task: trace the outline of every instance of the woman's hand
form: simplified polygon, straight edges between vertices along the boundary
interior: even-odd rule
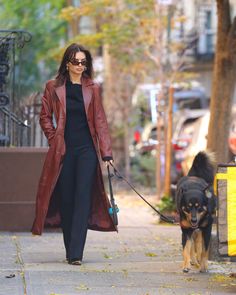
[[[109,161],[104,161],[104,162],[106,166],[106,168],[109,164],[113,164],[115,162],[112,160],[107,160]]]
[[[102,159],[106,166],[106,168],[109,164],[113,164],[114,161],[113,160],[112,156],[104,156]]]

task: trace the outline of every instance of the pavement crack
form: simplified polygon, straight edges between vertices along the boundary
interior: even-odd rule
[[[25,274],[25,269],[23,260],[21,254],[21,249],[19,240],[17,236],[12,236],[12,240],[14,245],[15,245],[16,249],[16,263],[18,263],[20,267],[20,275],[22,279],[23,287],[24,291],[24,295],[27,295],[26,281]]]

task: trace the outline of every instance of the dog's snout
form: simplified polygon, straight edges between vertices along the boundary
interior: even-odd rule
[[[196,216],[192,216],[191,221],[192,223],[196,223],[197,221],[197,217]]]
[[[192,213],[191,216],[191,223],[195,224],[196,222],[197,224],[197,216],[196,212],[197,214],[196,210],[193,209],[191,213]]]

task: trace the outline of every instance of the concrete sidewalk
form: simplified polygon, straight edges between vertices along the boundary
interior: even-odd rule
[[[15,233],[1,232],[0,237],[0,295],[70,295],[82,294],[95,295],[125,295],[192,294],[236,294],[236,279],[228,275],[236,272],[236,263],[224,262],[210,262],[208,274],[200,274],[198,270],[194,269],[188,274],[183,274],[181,270],[182,261],[181,246],[181,235],[179,226],[157,225],[157,216],[152,213],[147,205],[133,195],[128,196],[124,194],[116,198],[120,208],[119,219],[119,233],[105,233],[89,231],[82,266],[71,266],[64,261],[65,255],[61,232],[46,232],[40,237],[34,237],[29,233]],[[16,275],[10,279],[6,277],[11,275]],[[153,198],[149,197],[150,201],[154,202]]]

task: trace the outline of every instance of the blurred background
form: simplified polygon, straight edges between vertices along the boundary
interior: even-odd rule
[[[39,126],[39,117],[42,94],[46,81],[55,77],[62,54],[67,46],[74,41],[90,49],[94,58],[95,79],[102,87],[104,107],[107,115],[113,141],[115,163],[125,176],[138,186],[145,187],[156,194],[159,201],[163,196],[171,196],[180,177],[186,174],[196,153],[207,148],[208,128],[212,111],[209,104],[214,98],[213,87],[221,87],[220,82],[227,87],[227,82],[217,76],[213,82],[214,59],[216,55],[217,41],[217,33],[220,29],[220,18],[227,22],[228,32],[234,25],[233,19],[236,14],[236,1],[194,0],[118,0],[114,1],[108,0],[81,1],[77,0],[40,0],[36,1],[24,0],[0,0],[0,147],[7,148],[27,147],[46,148],[48,143]],[[213,113],[219,117],[219,126],[214,126],[215,132],[223,130],[225,137],[217,139],[224,142],[224,150],[228,155],[220,158],[224,161],[229,161],[236,153],[236,114],[233,72],[230,72],[233,80],[229,86],[229,100],[221,96],[222,103],[229,104],[227,111],[211,104],[217,111]],[[234,52],[231,52],[231,60],[226,65],[230,70],[234,63]],[[222,75],[227,79],[225,72],[221,71]],[[220,119],[221,112],[225,116]],[[221,1],[225,6],[219,6]],[[227,50],[234,47],[230,45]]]

